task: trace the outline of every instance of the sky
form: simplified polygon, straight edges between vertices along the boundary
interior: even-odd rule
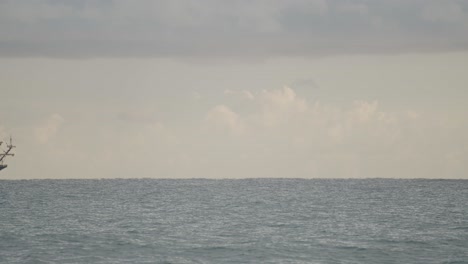
[[[5,159],[9,167],[1,171],[0,179],[87,178],[413,178],[468,178],[468,1],[458,0],[285,0],[119,1],[0,0],[0,139],[14,138],[16,156]]]

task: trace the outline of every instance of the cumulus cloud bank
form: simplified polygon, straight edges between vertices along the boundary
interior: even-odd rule
[[[348,1],[340,0],[275,0],[233,1],[221,0],[155,1],[146,0],[138,1],[114,0],[110,1],[92,1],[82,0],[74,1],[32,0],[18,1],[0,1],[0,56],[52,56],[56,57],[131,56],[152,56],[156,57],[179,56],[281,56],[298,55],[302,56],[344,53],[375,53],[446,50],[466,50],[468,46],[468,1],[446,0],[371,1],[359,0]]]
[[[243,102],[230,101],[228,97],[238,97],[237,93],[222,94],[213,106],[191,116],[192,122],[166,122],[160,118],[154,108],[128,105],[126,112],[116,107],[113,121],[102,122],[99,118],[83,120],[79,122],[64,122],[64,118],[57,114],[47,116],[43,122],[31,128],[18,129],[16,134],[22,141],[22,156],[16,158],[29,166],[12,166],[11,171],[17,170],[19,175],[30,166],[41,172],[37,177],[63,177],[72,178],[95,177],[224,178],[265,177],[338,178],[362,177],[433,178],[465,178],[468,153],[464,147],[468,141],[468,127],[461,125],[466,123],[466,118],[450,120],[419,110],[401,108],[391,110],[377,100],[359,100],[340,105],[317,99],[313,100],[286,86],[278,89],[266,89],[257,93],[254,98],[240,97]],[[35,141],[29,144],[27,138],[35,137]],[[244,103],[249,105],[247,110],[243,109]],[[184,114],[187,110],[179,110]]]
[[[248,176],[247,168],[262,176],[285,177],[417,177],[442,177],[440,175],[462,177],[463,169],[460,162],[460,148],[453,149],[453,145],[460,141],[465,142],[466,136],[460,137],[462,131],[454,138],[452,129],[446,124],[438,124],[437,116],[426,116],[413,110],[385,111],[376,100],[370,101],[357,101],[347,106],[338,107],[325,102],[315,101],[309,102],[304,98],[297,95],[293,89],[286,87],[280,89],[265,90],[255,101],[258,110],[241,116],[224,106],[215,108],[230,113],[223,116],[230,125],[241,124],[245,133],[241,135],[226,134],[230,142],[236,142],[237,147],[241,146],[238,155],[248,158],[251,163],[246,165],[239,157],[232,157],[233,163],[229,165]],[[228,143],[226,149],[227,154],[232,147]],[[452,125],[459,124],[457,120]],[[459,128],[464,131],[467,127]],[[458,158],[458,163],[453,161]]]

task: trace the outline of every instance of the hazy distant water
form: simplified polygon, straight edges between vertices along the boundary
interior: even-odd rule
[[[60,180],[0,181],[0,263],[468,263],[468,180],[290,180],[264,179],[242,180],[144,180]]]

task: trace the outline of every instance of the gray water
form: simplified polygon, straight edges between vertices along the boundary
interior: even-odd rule
[[[285,179],[207,180],[121,180],[54,180],[0,181],[0,263],[468,263],[468,180],[317,180]]]

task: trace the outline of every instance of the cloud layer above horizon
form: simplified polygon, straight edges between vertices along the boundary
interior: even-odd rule
[[[353,53],[387,53],[466,50],[468,46],[468,2],[460,0],[397,0],[391,1],[347,0],[273,0],[233,1],[221,0],[153,1],[149,0],[133,1],[118,0],[104,1],[80,0],[76,1],[30,0],[21,1],[7,0],[0,2],[0,56],[104,57],[201,57],[206,56],[223,57],[227,56],[246,57],[293,56],[310,56]]]
[[[8,159],[8,167],[0,176],[8,179],[149,177],[160,178],[241,178],[264,177],[328,178],[468,178],[468,74],[468,0],[400,0],[384,1],[362,0],[193,0],[171,1],[84,0],[68,1],[42,0],[0,0],[0,140],[13,136],[18,147],[14,158]]]
[[[178,60],[154,59],[132,59],[64,60],[36,58],[30,59],[0,59],[0,76],[3,100],[0,106],[0,138],[6,139],[12,134],[18,146],[16,157],[8,159],[9,169],[1,172],[4,178],[113,178],[117,177],[194,178],[239,178],[262,177],[327,178],[467,178],[468,120],[466,101],[468,77],[464,71],[468,65],[468,53],[448,54],[338,57],[308,61],[297,59],[279,59],[265,62],[215,63],[202,64]]]

